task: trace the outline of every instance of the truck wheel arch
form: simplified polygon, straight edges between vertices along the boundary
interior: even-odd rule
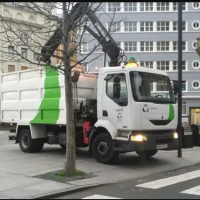
[[[89,138],[89,152],[91,155],[92,151],[92,145],[93,141],[95,138],[96,137],[100,134],[103,133],[109,134],[110,135],[109,131],[105,128],[103,127],[98,127],[92,130],[90,135]]]
[[[32,139],[44,139],[48,137],[47,134],[45,127],[45,125],[41,125],[25,124],[19,124],[17,125],[16,136],[16,143],[20,142],[19,141],[19,136],[20,132],[24,129],[28,129],[30,130]]]

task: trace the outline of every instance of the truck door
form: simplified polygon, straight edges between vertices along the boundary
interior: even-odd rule
[[[119,130],[130,129],[132,116],[131,109],[130,96],[128,93],[128,84],[126,74],[125,72],[122,72],[118,73],[110,73],[105,75],[104,87],[103,104],[103,119],[108,120],[112,123],[115,128]]]

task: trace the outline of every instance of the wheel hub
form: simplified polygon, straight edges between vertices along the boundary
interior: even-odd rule
[[[27,135],[24,135],[22,139],[22,145],[25,149],[26,148],[29,146],[29,139]]]
[[[107,157],[106,156],[108,155],[109,151],[109,147],[107,143],[106,142],[103,142],[99,143],[99,144],[97,148],[98,152],[101,156]]]

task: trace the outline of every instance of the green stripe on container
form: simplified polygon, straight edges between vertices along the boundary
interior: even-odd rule
[[[60,113],[59,104],[60,106],[61,90],[59,83],[59,74],[58,70],[55,70],[49,67],[46,67],[45,70],[46,75],[45,80],[44,87],[45,91],[44,93],[44,97],[41,103],[38,113],[35,118],[30,122],[33,124],[56,124],[59,118]]]
[[[173,120],[174,118],[174,107],[171,103],[169,106],[169,115],[168,120]]]

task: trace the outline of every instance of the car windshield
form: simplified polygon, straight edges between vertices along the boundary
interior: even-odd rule
[[[175,98],[173,92],[173,91],[169,77],[163,75],[150,73],[142,72],[137,72],[134,71],[130,72],[130,78],[133,96],[134,100],[138,102],[143,102],[162,103],[175,103]]]

